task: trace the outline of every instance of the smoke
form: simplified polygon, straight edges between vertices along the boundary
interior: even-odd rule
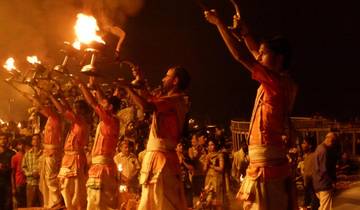
[[[15,58],[17,67],[22,71],[26,71],[25,58],[29,55],[36,55],[44,62],[51,66],[60,63],[58,51],[64,41],[68,41],[72,42],[75,38],[73,27],[76,19],[76,14],[80,12],[85,12],[94,16],[101,22],[106,21],[114,25],[118,25],[122,26],[126,21],[128,17],[134,16],[139,13],[144,4],[144,0],[62,0],[58,1],[50,0],[0,0],[0,66],[2,66],[6,59],[11,56]],[[26,111],[30,104],[21,96],[6,84],[2,81],[9,75],[1,69],[0,78],[0,86],[1,90],[0,95],[0,118],[11,118],[15,120],[25,119],[26,115]],[[9,101],[14,100],[11,104],[11,113],[9,113]]]

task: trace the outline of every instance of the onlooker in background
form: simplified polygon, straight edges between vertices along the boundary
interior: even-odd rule
[[[11,185],[11,159],[12,157],[15,153],[8,148],[8,140],[9,138],[7,134],[1,133],[0,136],[0,210],[9,210],[13,209],[12,206]]]
[[[13,156],[11,160],[12,176],[13,177],[12,182],[12,188],[13,196],[14,194],[16,201],[16,205],[14,205],[18,208],[22,207],[26,207],[26,177],[21,167],[22,162],[24,154],[25,154],[25,140],[20,138],[15,140],[15,147],[17,151],[15,155]]]
[[[316,148],[316,141],[314,138],[310,137],[306,137],[301,145],[302,149],[304,153],[303,167],[301,173],[303,177],[304,185],[304,201],[303,206],[308,209],[317,209],[319,206],[319,201],[316,196],[314,190],[313,185],[313,181],[312,177],[313,173],[315,167],[314,152]]]
[[[135,154],[131,153],[129,150],[129,141],[125,140],[124,140],[119,144],[120,149],[120,153],[114,156],[114,160],[119,170],[119,166],[121,163],[121,169],[120,175],[121,183],[125,183],[130,192],[136,192],[139,187],[139,183],[137,178],[140,168],[140,164]]]
[[[184,153],[184,147],[182,143],[178,143],[176,148],[176,152],[178,157],[181,169],[181,181],[183,182],[185,194],[187,205],[188,208],[192,208],[193,206],[193,197],[192,188],[190,180],[190,172],[194,170],[194,168],[192,164],[190,159]]]
[[[31,145],[32,145],[31,149],[25,153],[22,163],[22,168],[25,174],[27,184],[26,189],[27,207],[37,207],[42,206],[42,197],[41,193],[39,189],[39,181],[40,177],[39,170],[39,161],[42,154],[42,149],[41,151],[40,144],[41,140],[39,134],[34,134],[32,137]]]
[[[197,133],[192,136],[191,142],[191,146],[188,150],[189,158],[192,160],[194,169],[191,174],[192,188],[194,196],[200,196],[201,191],[204,186],[205,174],[203,170],[203,162],[201,161],[201,157],[205,157],[206,153],[205,148],[201,145],[199,143]]]
[[[319,210],[330,210],[332,207],[333,192],[335,187],[336,177],[336,158],[335,160],[336,155],[333,151],[332,148],[335,143],[336,139],[336,134],[330,131],[326,136],[324,141],[319,145],[317,147],[314,156],[314,171],[312,176],[313,180],[313,184],[316,195],[320,201],[320,205]]]
[[[206,172],[205,185],[205,189],[213,189],[215,196],[209,201],[209,205],[215,209],[223,209],[226,204],[225,186],[224,171],[224,161],[223,154],[218,151],[218,146],[214,140],[209,140],[208,145],[208,153],[205,159],[204,171]]]

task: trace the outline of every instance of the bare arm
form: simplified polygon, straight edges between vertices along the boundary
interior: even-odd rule
[[[79,83],[79,88],[88,104],[89,104],[94,110],[98,104],[95,99],[93,95],[91,94],[89,90],[83,83]]]
[[[150,111],[154,110],[154,106],[150,103],[143,97],[139,96],[133,89],[128,86],[126,86],[124,87],[128,94],[130,98],[136,105],[137,106],[144,111]]]
[[[215,10],[211,10],[209,11],[205,11],[205,16],[208,21],[209,22],[215,25],[220,33],[227,47],[234,58],[239,62],[247,69],[251,72],[256,62],[254,58],[248,58],[245,53],[238,49],[240,48],[239,43],[228,28],[220,19],[217,14]],[[251,53],[253,49],[255,51],[258,51],[254,49],[258,47],[254,44],[256,42],[251,42],[249,38],[248,43],[252,50],[251,51],[250,49]]]

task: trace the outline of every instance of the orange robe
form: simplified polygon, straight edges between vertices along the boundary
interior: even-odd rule
[[[91,155],[92,155],[92,164],[88,172],[89,178],[87,182],[87,208],[89,210],[99,210],[116,209],[117,207],[118,188],[116,179],[117,169],[113,159],[114,156],[119,135],[119,121],[116,116],[103,110],[100,106],[97,106],[95,110],[99,116],[100,120],[97,131],[98,135],[96,135]]]
[[[241,199],[245,200],[244,205],[244,209],[258,209],[267,210],[276,209],[278,210],[287,209],[289,204],[289,191],[287,187],[289,180],[289,167],[286,156],[286,148],[281,136],[286,135],[286,126],[289,121],[289,115],[292,108],[296,92],[296,87],[294,83],[288,75],[284,73],[273,72],[260,65],[256,65],[253,70],[252,78],[260,83],[256,98],[249,129],[249,155],[250,163],[247,170],[247,174],[243,182],[238,195]]]
[[[61,123],[59,115],[55,112],[49,108],[45,108],[41,111],[43,111],[47,117],[47,121],[45,125],[44,134],[44,140],[43,145],[44,149],[43,151],[43,155],[40,161],[40,179],[39,188],[43,196],[44,206],[46,208],[51,208],[60,203],[62,199],[61,196],[57,176],[59,171],[60,165],[61,153],[60,155],[61,135]]]
[[[65,116],[72,124],[71,130],[68,133],[64,147],[64,154],[60,171],[58,177],[60,178],[61,188],[61,192],[63,196],[67,209],[84,209],[86,205],[86,184],[85,186],[86,178],[86,166],[87,162],[85,153],[84,148],[88,142],[90,129],[89,125],[86,121],[81,115],[77,115],[71,111],[66,111]]]
[[[152,102],[156,107],[154,112],[146,151],[140,173],[140,184],[142,184],[142,193],[138,210],[183,210],[187,209],[186,204],[186,200],[180,174],[180,167],[178,158],[175,149],[176,145],[180,142],[181,136],[186,114],[188,110],[188,106],[184,95],[173,95],[175,96],[155,98]]]

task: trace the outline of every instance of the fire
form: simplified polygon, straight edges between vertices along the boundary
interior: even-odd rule
[[[74,29],[75,27],[75,32],[77,37],[76,41],[81,43],[88,44],[94,41],[100,43],[105,44],[105,42],[100,36],[96,34],[99,29],[96,19],[92,16],[85,15],[85,14],[80,13],[77,15],[77,19]]]
[[[74,48],[78,50],[82,49],[81,48],[81,43],[79,41],[75,41],[75,43],[74,41],[72,45],[73,47]]]
[[[123,169],[122,164],[118,164],[117,167],[119,172],[122,172]]]
[[[27,56],[27,61],[32,64],[41,64],[40,60],[38,60],[37,56]]]
[[[120,185],[119,187],[119,191],[122,192],[127,192],[127,186],[125,185]]]
[[[21,128],[22,126],[21,122],[20,121],[17,125],[18,128]]]
[[[10,57],[11,58],[8,58],[3,66],[6,70],[11,71],[16,69],[15,65],[15,61],[14,58]]]

